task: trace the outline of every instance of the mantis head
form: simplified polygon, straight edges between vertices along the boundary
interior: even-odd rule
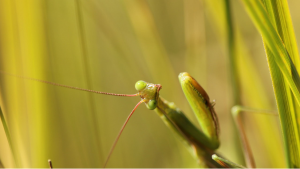
[[[146,105],[148,109],[153,110],[157,107],[157,101],[159,96],[159,92],[162,87],[160,84],[155,84],[149,83],[141,80],[137,82],[136,81],[135,87],[138,92],[139,92],[139,96],[141,97],[143,101]]]

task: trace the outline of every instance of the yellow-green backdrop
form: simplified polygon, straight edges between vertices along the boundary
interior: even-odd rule
[[[53,86],[8,75],[11,74],[29,77],[82,88],[115,93],[136,93],[134,87],[135,81],[142,80],[163,85],[161,96],[179,106],[196,125],[196,121],[180,88],[177,77],[180,72],[188,72],[197,79],[212,99],[216,100],[215,109],[219,117],[221,129],[221,146],[218,152],[232,161],[243,164],[238,137],[235,133],[230,111],[234,103],[232,94],[234,89],[230,81],[229,63],[224,2],[219,0],[0,0],[0,70],[6,72],[0,75],[0,103],[11,137],[11,150],[4,128],[0,125],[0,159],[3,167],[48,167],[47,160],[52,159],[54,167],[102,167],[114,140],[126,118],[139,99],[100,95]],[[163,123],[157,115],[142,105],[136,111],[121,137],[107,167],[197,167],[196,161],[174,135]],[[235,35],[238,42],[237,49],[238,57],[237,61],[241,91],[239,92],[243,105],[254,108],[276,110],[275,101],[263,46],[261,38],[239,0],[230,1]],[[268,117],[261,115],[246,114],[244,121],[258,167],[284,167],[283,150],[277,116]],[[300,28],[298,7],[300,0],[289,1],[296,33]]]

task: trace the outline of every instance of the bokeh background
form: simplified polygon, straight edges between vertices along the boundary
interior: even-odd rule
[[[52,159],[54,167],[102,167],[115,138],[129,113],[140,99],[108,96],[67,89],[13,76],[11,74],[44,80],[66,85],[101,91],[119,93],[136,93],[134,87],[135,81],[142,80],[163,85],[160,95],[180,107],[193,122],[197,122],[181,90],[177,77],[180,72],[189,72],[204,88],[212,100],[216,100],[215,109],[218,115],[221,128],[221,145],[218,152],[230,160],[240,164],[244,164],[243,156],[238,137],[230,112],[233,105],[238,104],[257,109],[277,111],[271,81],[261,38],[244,9],[242,2],[235,0],[229,1],[235,44],[235,57],[233,62],[229,52],[228,33],[229,23],[224,1],[218,0],[63,0],[0,0],[0,70],[5,72],[0,74],[1,107],[10,133],[10,140],[6,135],[3,125],[0,126],[0,155],[1,165],[5,167],[48,167],[47,160]],[[183,145],[163,123],[156,113],[141,105],[136,111],[121,137],[107,167],[197,167],[196,161]],[[258,167],[284,167],[285,163],[278,117],[246,112],[243,116],[246,130]],[[300,0],[288,1],[297,39],[299,40],[300,16],[298,9]],[[237,77],[238,87],[233,84],[232,77]]]

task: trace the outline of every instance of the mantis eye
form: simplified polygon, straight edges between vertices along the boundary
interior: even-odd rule
[[[141,80],[135,83],[135,89],[138,91],[140,91],[144,89],[147,85],[148,84],[144,81]]]
[[[155,100],[150,100],[147,105],[148,109],[152,110],[156,108],[157,106],[157,101]]]

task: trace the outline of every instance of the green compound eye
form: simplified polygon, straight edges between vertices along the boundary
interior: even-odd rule
[[[148,84],[144,81],[141,80],[137,82],[136,81],[135,88],[138,92],[139,91],[143,90],[147,85]]]
[[[156,108],[157,106],[157,101],[155,100],[150,100],[147,105],[148,109],[152,110]]]

